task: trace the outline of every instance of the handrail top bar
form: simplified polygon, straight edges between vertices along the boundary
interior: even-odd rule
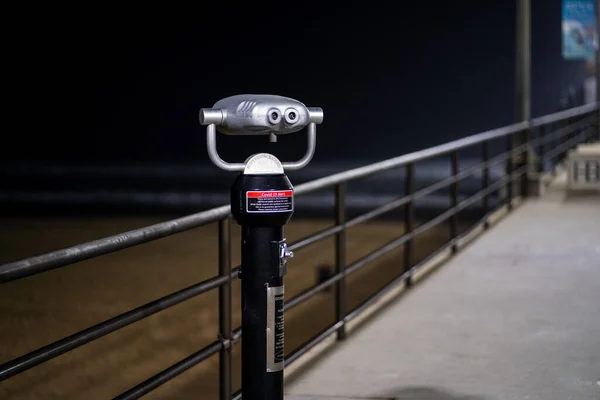
[[[400,156],[365,166],[349,170],[311,181],[297,186],[294,193],[300,194],[304,194],[340,183],[367,176],[379,172],[411,163],[415,163],[433,157],[445,154],[453,151],[458,150],[486,141],[491,140],[527,129],[529,125],[526,121],[511,125],[494,129],[460,139],[440,145]]]
[[[452,151],[459,150],[483,142],[521,131],[528,128],[545,124],[560,120],[585,114],[598,109],[598,103],[594,102],[589,104],[541,117],[535,119],[531,121],[531,125],[526,121],[494,129],[443,144],[393,158],[365,166],[345,171],[305,183],[297,186],[294,191],[298,194],[304,194],[343,182],[363,177],[392,168],[421,161],[425,159],[445,154]]]
[[[599,102],[592,102],[582,106],[571,108],[567,110],[532,119],[531,124],[532,127],[536,127],[547,124],[555,122],[561,120],[578,116],[597,110],[599,106]]]
[[[77,245],[43,254],[0,265],[0,283],[7,282],[71,264],[141,244],[173,234],[180,233],[223,218],[227,218],[230,214],[230,204],[171,220],[159,223]]]
[[[0,265],[0,284],[71,264],[98,256],[110,253],[198,227],[230,216],[230,205],[225,205],[187,216],[84,243],[67,248],[43,254]],[[526,121],[494,129],[453,141],[365,166],[345,171],[298,185],[295,189],[296,194],[305,194],[393,168],[420,161],[495,139],[533,127],[585,114],[598,109],[598,103],[594,102],[589,104],[534,119],[530,123]]]

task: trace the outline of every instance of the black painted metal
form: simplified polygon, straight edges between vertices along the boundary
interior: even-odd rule
[[[222,348],[224,344],[220,341],[216,341],[201,350],[189,356],[157,374],[124,393],[114,398],[113,400],[131,400],[138,399],[184,372],[215,354],[217,354]]]
[[[0,381],[4,380],[33,367],[99,338],[158,312],[222,285],[227,281],[228,277],[215,277],[168,295],[86,329],[19,357],[0,366]]]
[[[284,325],[283,278],[286,272],[285,261],[287,248],[284,242],[283,227],[290,219],[293,213],[293,187],[285,174],[248,174],[242,173],[236,179],[231,189],[231,211],[236,221],[241,227],[241,250],[242,260],[240,276],[242,283],[241,299],[243,336],[242,337],[242,394],[246,400],[283,400]],[[269,206],[265,203],[256,203],[252,209],[248,194],[254,191],[271,193],[276,192],[289,192],[289,196],[284,196],[285,201],[278,201]]]
[[[232,395],[232,361],[231,357],[232,325],[231,284],[231,219],[228,217],[219,221],[219,276],[227,278],[227,282],[219,287],[219,340],[223,342],[219,357],[219,396],[220,400],[231,399]]]
[[[169,221],[130,231],[45,254],[5,264],[0,265],[0,284],[72,264],[81,261],[138,245],[188,230],[214,222],[229,215],[229,206],[223,206],[217,208]]]
[[[514,192],[513,194],[514,182],[514,156],[507,157],[506,172],[508,178],[508,182],[506,186],[506,204],[509,210],[511,210],[513,206],[513,200]],[[510,133],[512,134],[507,135],[507,147],[508,151],[512,153],[514,146],[514,133]]]
[[[518,179],[526,183],[530,147],[538,159],[535,170],[543,173],[545,161],[554,167],[572,146],[596,136],[598,108],[594,105],[581,107],[532,120],[531,124],[521,123],[483,133],[421,151],[330,176],[298,186],[294,192],[299,195],[335,186],[335,225],[289,245],[290,250],[299,250],[335,235],[335,275],[290,299],[284,310],[291,309],[331,286],[336,285],[336,322],[290,353],[285,364],[291,363],[335,332],[341,340],[347,335],[346,325],[403,281],[410,283],[413,273],[437,255],[457,247],[458,241],[478,225],[487,226],[490,215],[500,207],[512,204],[514,183]],[[149,303],[29,353],[0,366],[0,380],[4,380],[155,313],[210,290],[219,288],[219,336],[218,340],[122,394],[115,399],[137,399],[215,354],[220,354],[220,399],[240,398],[241,392],[232,393],[231,348],[242,339],[246,348],[254,348],[255,355],[246,358],[246,368],[253,368],[262,363],[265,356],[264,338],[249,334],[250,328],[243,337],[240,328],[231,330],[231,279],[238,276],[239,268],[231,268],[230,208],[226,206],[46,254],[6,264],[0,266],[0,283],[8,282],[181,232],[218,221],[219,233],[219,275]],[[350,220],[346,220],[346,182],[401,166],[406,168],[405,191],[404,196]],[[398,277],[353,310],[347,310],[346,277],[399,246],[404,246],[404,266]],[[381,216],[404,206],[405,233],[397,238],[348,265],[346,259],[346,229]],[[449,153],[452,160],[452,176],[414,192],[415,162]],[[246,261],[243,274],[266,264],[275,266],[271,259],[255,257],[262,245],[255,241],[277,241],[283,237],[280,227],[245,228],[242,235],[248,244],[243,252],[243,257],[256,259],[254,263]],[[414,237],[450,219],[451,240],[428,257],[414,265],[413,252]],[[451,189],[451,207],[439,216],[414,227],[414,201],[446,187]],[[486,215],[466,232],[458,235],[457,213],[482,200]],[[462,201],[458,201],[458,183],[478,172],[482,172],[482,190]],[[483,155],[481,163],[459,172],[458,151],[480,144]],[[503,187],[507,188],[507,203],[492,208],[490,195]],[[504,175],[494,182],[491,181],[491,167],[504,161],[508,167]],[[259,373],[243,381],[244,388],[263,384],[267,378]],[[495,141],[503,138],[508,142],[508,151],[490,156]],[[266,383],[282,394],[282,376]],[[258,281],[252,282],[244,276],[243,283],[262,293],[264,286],[259,289]],[[524,144],[514,147],[514,134],[524,134]],[[281,279],[270,276],[267,281],[279,286]],[[529,129],[538,129],[539,133],[535,139],[531,139]],[[263,327],[262,322],[246,320],[244,326],[250,327],[254,322]],[[519,156],[524,162],[514,165]]]
[[[490,145],[489,141],[485,141],[482,145],[482,158],[485,165],[482,172],[482,189],[487,188],[490,183],[490,169],[487,164],[490,158]],[[482,207],[485,213],[489,212],[489,201],[490,197],[489,194],[486,194],[483,199]],[[484,223],[484,229],[487,229],[489,226],[487,219]]]
[[[522,137],[520,143],[528,144],[525,150],[522,154],[520,166],[529,166],[530,164],[531,151],[532,151],[530,144],[531,142],[531,129],[525,129],[522,133]],[[526,171],[528,172],[521,176],[521,182],[520,195],[526,198],[529,194],[529,185],[530,171]]]
[[[546,140],[547,140],[546,131],[546,126],[544,125],[539,127],[538,136],[538,142],[540,143],[538,148],[537,155],[538,158],[536,167],[537,169],[537,173],[540,174],[544,172],[545,165],[544,160],[545,162]]]
[[[242,326],[244,330],[242,337],[242,391],[244,398],[251,400],[283,400],[283,369],[271,372],[267,370],[267,329],[268,325],[267,310],[267,288],[283,287],[283,278],[280,274],[277,247],[273,250],[273,245],[283,240],[283,227],[264,227],[242,226]]]
[[[405,197],[409,197],[409,200],[404,207],[404,230],[405,234],[412,234],[414,223],[414,198],[408,196],[413,196],[414,188],[414,163],[410,163],[406,165],[405,174]],[[413,244],[414,242],[411,236],[404,244],[404,271],[405,273],[412,268],[413,260]],[[407,286],[411,286],[412,281],[409,277],[406,281]]]
[[[345,318],[347,311],[347,289],[345,277],[346,273],[346,230],[342,229],[336,233],[335,244],[335,270],[336,274],[341,275],[341,279],[336,283],[336,320],[340,321]],[[335,205],[335,222],[336,226],[344,227],[346,220],[346,183],[336,184],[335,195],[336,200]],[[347,337],[345,327],[343,324],[337,331],[337,336],[338,340],[343,340]]]
[[[458,204],[459,184],[458,180],[452,184],[451,189],[451,197],[450,201],[451,207],[454,211],[450,219],[450,240],[454,241],[458,235],[458,219],[459,213],[455,211]],[[452,176],[457,176],[459,173],[459,155],[458,151],[451,152],[451,166]],[[456,252],[458,248],[455,242],[451,248],[453,253],[457,253]]]

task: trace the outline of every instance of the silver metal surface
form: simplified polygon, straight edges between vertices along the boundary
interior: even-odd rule
[[[298,161],[282,163],[286,170],[296,170],[304,167],[310,162],[315,152],[316,140],[316,125],[323,122],[323,109],[315,107],[309,108],[299,101],[285,97],[273,95],[260,95],[248,94],[246,95],[236,95],[220,100],[211,108],[201,108],[199,115],[200,125],[207,125],[207,148],[210,159],[218,167],[227,171],[242,171],[245,167],[240,163],[230,163],[222,159],[218,154],[216,143],[216,131],[230,135],[269,135],[269,142],[277,142],[277,136],[298,132],[307,126],[308,143],[305,155]]]
[[[321,123],[323,119],[323,111],[319,108],[308,108],[302,103],[294,99],[275,95],[244,94],[232,96],[218,101],[212,108],[204,108],[200,110],[200,123],[203,125],[216,124],[219,132],[230,135],[267,135],[272,133],[277,135],[294,133],[299,131],[312,122]]]
[[[534,127],[551,123],[586,114],[594,111],[598,111],[598,107],[600,103],[594,102],[582,106],[576,107],[563,111],[532,119],[531,122],[531,126]]]
[[[294,252],[288,249],[287,242],[284,237],[279,243],[279,253],[280,263],[279,268],[280,272],[280,276],[283,276],[287,274],[287,258],[294,258]]]
[[[208,109],[204,108],[200,110],[199,118],[201,125],[208,125],[213,124],[220,125],[223,121],[224,116],[222,110],[218,109]]]
[[[284,168],[282,164],[275,156],[268,153],[259,153],[249,157],[245,162],[243,172],[244,175],[265,175],[284,174]]]
[[[276,287],[267,287],[267,320],[266,337],[267,341],[266,345],[267,353],[267,363],[266,368],[267,372],[274,372],[283,370],[284,366],[283,356],[281,355],[281,361],[277,362],[275,360],[276,356],[275,352],[276,340],[283,340],[283,329],[281,329],[281,337],[277,338],[276,324],[279,323],[283,324],[283,301],[281,304],[281,320],[276,322],[276,300],[281,299],[281,301],[284,294],[284,286],[280,286]]]
[[[288,249],[285,237],[280,243],[280,259],[284,260],[288,258],[292,258],[294,257],[294,253]]]
[[[305,154],[300,160],[293,162],[282,162],[284,170],[298,170],[306,166],[312,159],[314,155],[316,146],[316,127],[315,123],[310,122],[307,128],[307,138],[308,140],[307,145],[307,149]]]
[[[242,171],[246,168],[244,163],[230,163],[223,160],[218,154],[216,143],[216,129],[215,124],[209,124],[206,129],[207,139],[207,150],[210,160],[218,167],[224,170],[229,171]]]

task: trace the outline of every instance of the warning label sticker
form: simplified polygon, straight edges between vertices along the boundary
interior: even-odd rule
[[[246,211],[249,213],[266,213],[289,212],[293,211],[293,190],[285,190],[281,191],[246,191]]]

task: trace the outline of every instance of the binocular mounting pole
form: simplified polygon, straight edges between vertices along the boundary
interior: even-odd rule
[[[238,95],[221,100],[210,109],[201,109],[200,114],[200,123],[207,126],[207,144],[209,156],[215,165],[229,171],[241,171],[231,189],[230,197],[232,214],[242,229],[242,263],[239,277],[242,281],[242,396],[244,400],[283,400],[284,392],[283,376],[284,364],[284,287],[283,280],[287,267],[287,259],[294,255],[288,250],[282,227],[289,222],[294,210],[294,190],[285,173],[285,169],[292,170],[301,168],[308,164],[314,154],[316,134],[316,125],[323,121],[323,111],[319,108],[308,108],[298,101],[280,96],[266,95]],[[273,155],[266,153],[255,154],[247,159],[245,163],[229,163],[221,159],[216,148],[216,131],[231,135],[268,135],[271,141],[276,141],[277,135],[297,132],[306,126],[308,130],[308,148],[304,157],[297,162],[282,163]]]

